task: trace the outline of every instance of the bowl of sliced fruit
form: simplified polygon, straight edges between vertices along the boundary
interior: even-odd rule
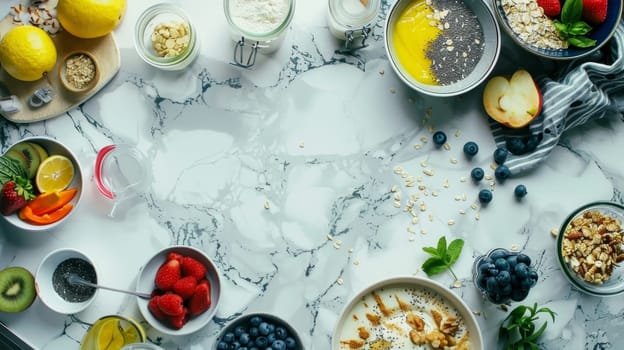
[[[221,293],[220,276],[216,266],[206,253],[196,248],[188,246],[171,246],[161,250],[151,257],[141,269],[137,279],[137,291],[144,292],[151,292],[152,297],[148,300],[137,297],[138,307],[145,320],[155,329],[162,333],[177,336],[190,334],[199,330],[208,324],[216,313]]]
[[[25,138],[13,144],[0,157],[0,213],[3,219],[14,227],[29,231],[39,231],[48,230],[56,227],[67,220],[75,210],[82,196],[82,190],[83,182],[80,164],[72,151],[62,143],[50,137],[39,136]]]

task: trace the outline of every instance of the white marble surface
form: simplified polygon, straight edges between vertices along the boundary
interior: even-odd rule
[[[287,319],[300,333],[307,349],[329,349],[331,335],[342,308],[359,290],[380,279],[400,275],[426,276],[418,269],[426,257],[420,247],[434,244],[440,236],[464,238],[466,245],[455,270],[464,285],[453,289],[476,311],[488,349],[495,349],[497,328],[506,313],[479,298],[471,280],[471,266],[475,257],[492,248],[518,246],[534,259],[541,278],[524,303],[538,302],[555,310],[558,318],[542,338],[544,349],[616,349],[622,342],[623,308],[622,297],[602,298],[586,296],[570,288],[556,261],[554,240],[550,233],[575,208],[592,200],[623,200],[624,174],[620,151],[624,146],[622,117],[610,118],[568,132],[551,156],[540,168],[496,185],[492,204],[477,211],[471,209],[480,186],[460,181],[477,164],[489,172],[494,145],[481,105],[481,88],[458,98],[437,99],[420,96],[396,79],[385,56],[381,31],[389,3],[384,3],[369,47],[353,58],[334,54],[340,43],[331,36],[326,24],[326,1],[298,0],[295,16],[282,47],[271,57],[261,57],[253,70],[243,70],[228,64],[233,48],[220,0],[174,1],[189,11],[200,33],[201,54],[184,73],[161,72],[143,63],[133,49],[133,27],[138,16],[152,1],[130,0],[124,21],[115,33],[122,57],[122,70],[107,87],[77,109],[44,122],[17,125],[0,119],[0,151],[26,135],[48,135],[64,141],[78,154],[85,173],[85,198],[71,222],[47,234],[19,232],[5,225],[0,227],[0,267],[19,265],[34,271],[43,256],[57,247],[72,247],[84,251],[96,262],[101,283],[133,289],[138,269],[154,252],[172,243],[196,246],[211,255],[222,273],[223,296],[216,318],[204,329],[186,338],[167,338],[149,329],[150,339],[168,349],[209,349],[218,331],[238,314],[254,311],[272,312]],[[77,349],[88,324],[103,315],[118,313],[140,318],[134,298],[102,291],[88,310],[71,316],[52,313],[38,299],[29,310],[16,315],[0,314],[0,320],[37,349]],[[99,148],[114,143],[130,143],[148,156],[153,179],[143,195],[126,205],[115,220],[106,215],[112,203],[98,192],[93,181],[93,163]],[[516,56],[512,46],[504,48],[500,69],[521,65],[536,70],[545,67],[535,59]],[[416,226],[403,208],[410,195],[418,192],[427,206]],[[438,149],[420,139],[430,136],[430,128],[447,132],[451,150]],[[414,176],[422,176],[429,195],[405,183],[393,170],[398,165]],[[471,139],[482,149],[472,162],[462,156],[461,146]],[[521,203],[513,199],[513,187],[521,182],[527,186],[529,194]],[[395,208],[392,186],[397,185],[403,207]],[[454,281],[448,273],[433,278],[450,287]],[[435,176],[423,176],[424,165],[435,170]],[[0,13],[18,1],[2,2]]]

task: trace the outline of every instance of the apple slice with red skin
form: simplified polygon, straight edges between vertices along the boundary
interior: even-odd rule
[[[491,118],[504,125],[511,128],[520,128],[527,125],[538,116],[542,108],[542,95],[538,86],[528,71],[522,69],[516,71],[510,78],[499,76],[492,77],[487,83],[484,89],[483,96],[483,104],[486,112]]]

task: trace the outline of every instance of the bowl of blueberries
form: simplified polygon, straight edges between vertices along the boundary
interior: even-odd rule
[[[214,345],[213,350],[242,349],[262,349],[283,350],[287,349],[300,350],[304,349],[300,338],[295,329],[284,320],[274,315],[263,313],[248,313],[237,318],[220,332]]]
[[[523,300],[528,296],[530,289],[534,287],[538,279],[538,274],[534,266],[531,265],[531,258],[526,254],[519,252],[515,252],[502,248],[496,248],[477,258],[473,267],[473,275],[474,283],[485,298],[489,301],[495,304],[507,304],[511,301],[519,302]]]

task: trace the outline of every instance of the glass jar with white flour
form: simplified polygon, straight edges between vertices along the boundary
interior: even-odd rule
[[[224,0],[224,9],[226,18],[229,24],[233,39],[236,43],[234,50],[233,64],[239,66],[247,68],[254,65],[257,52],[270,53],[278,49],[294,16],[295,0]]]
[[[343,48],[336,51],[340,53],[348,53],[367,46],[365,42],[371,31],[380,8],[380,0],[328,0],[328,22],[331,33],[337,38],[345,41]]]

